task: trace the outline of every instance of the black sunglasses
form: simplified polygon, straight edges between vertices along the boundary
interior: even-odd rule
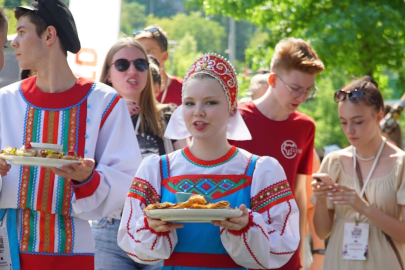
[[[349,101],[351,101],[353,103],[359,103],[363,97],[365,97],[378,107],[377,103],[370,97],[365,94],[364,91],[356,89],[355,90],[349,91],[339,90],[335,92],[334,97],[335,102],[339,103],[340,102],[345,100],[347,95]]]
[[[135,60],[130,61],[126,59],[118,59],[112,64],[107,68],[109,68],[113,65],[115,66],[116,70],[120,72],[124,72],[128,70],[130,66],[130,63],[133,62],[136,69],[141,72],[145,71],[149,68],[149,64],[148,60],[140,58]]]

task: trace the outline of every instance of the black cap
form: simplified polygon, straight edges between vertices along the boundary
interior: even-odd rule
[[[25,9],[35,11],[41,19],[45,22],[47,26],[53,26],[57,29],[57,34],[66,50],[76,54],[81,48],[80,41],[78,37],[77,31],[74,19],[69,9],[66,5],[62,0],[37,0],[28,6],[21,6],[16,8]]]

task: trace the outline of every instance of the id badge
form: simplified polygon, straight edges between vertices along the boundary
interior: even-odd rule
[[[10,249],[7,231],[7,227],[0,227],[0,270],[12,270],[11,263]]]
[[[358,223],[358,225],[355,223],[345,223],[344,231],[343,248],[343,260],[367,260],[368,245],[369,229],[369,224],[365,223]]]

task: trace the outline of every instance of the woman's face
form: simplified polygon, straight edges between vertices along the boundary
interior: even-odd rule
[[[136,69],[133,61],[140,58],[147,59],[140,49],[136,47],[124,47],[115,54],[110,64],[111,66],[109,72],[109,76],[108,81],[111,82],[112,86],[118,91],[120,95],[127,99],[140,101],[139,100],[141,93],[145,87],[147,82],[148,74],[148,70],[143,71],[139,71]],[[129,68],[125,71],[121,72],[116,69],[113,63],[119,59],[125,59],[131,61]]]
[[[219,140],[226,139],[226,132],[229,116],[229,107],[227,98],[222,86],[215,78],[194,79],[192,78],[187,81],[183,96],[183,115],[187,129],[195,140]]]
[[[363,102],[357,103],[353,103],[346,99],[339,103],[338,110],[340,120],[343,131],[352,146],[357,147],[361,147],[365,145],[375,136],[380,135],[380,128],[379,124],[383,117],[383,112],[381,111],[377,113],[375,106],[366,106]]]
[[[0,46],[4,48],[7,42],[7,33],[8,25],[6,22],[5,24],[0,30]],[[2,49],[0,53],[0,71],[2,70],[4,66],[5,60],[4,50]]]

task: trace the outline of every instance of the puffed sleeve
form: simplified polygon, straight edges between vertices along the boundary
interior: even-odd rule
[[[319,171],[320,173],[324,173],[328,174],[335,183],[339,183],[339,180],[341,172],[341,168],[340,163],[339,156],[338,152],[332,152],[325,157],[322,162]],[[327,201],[327,205],[328,209],[333,210],[335,209],[335,205],[328,199]],[[310,200],[313,205],[316,205],[316,196],[314,195],[313,194]]]
[[[158,233],[149,228],[147,220],[144,215],[143,210],[147,205],[161,202],[161,190],[160,157],[156,155],[152,155],[145,158],[142,162],[135,177],[126,198],[125,204],[118,233],[118,245],[136,262],[144,264],[156,264],[161,260],[169,258],[172,252],[177,243],[177,235],[175,230],[168,232]]]
[[[397,186],[397,203],[400,205],[405,205],[405,155],[401,156],[403,157],[398,157],[401,159],[400,162],[397,163],[397,174],[398,172],[396,179],[398,182],[396,186]]]
[[[90,220],[99,219],[107,216],[111,213],[122,207],[125,197],[134,175],[142,160],[137,140],[133,130],[133,126],[130,119],[125,102],[118,95],[114,98],[117,102],[111,107],[111,111],[106,118],[97,134],[91,134],[90,137],[96,137],[96,144],[94,158],[96,165],[94,171],[87,181],[80,183],[73,180],[71,186],[73,190],[72,207],[73,211],[72,215],[83,219]]]
[[[276,159],[268,157],[262,157],[257,161],[252,181],[249,220],[247,227],[240,231],[234,231],[226,229],[221,229],[221,240],[225,248],[234,261],[238,264],[247,268],[258,269],[279,268],[289,261],[294,252],[297,250],[300,239],[299,232],[299,214],[297,206],[283,169]]]

